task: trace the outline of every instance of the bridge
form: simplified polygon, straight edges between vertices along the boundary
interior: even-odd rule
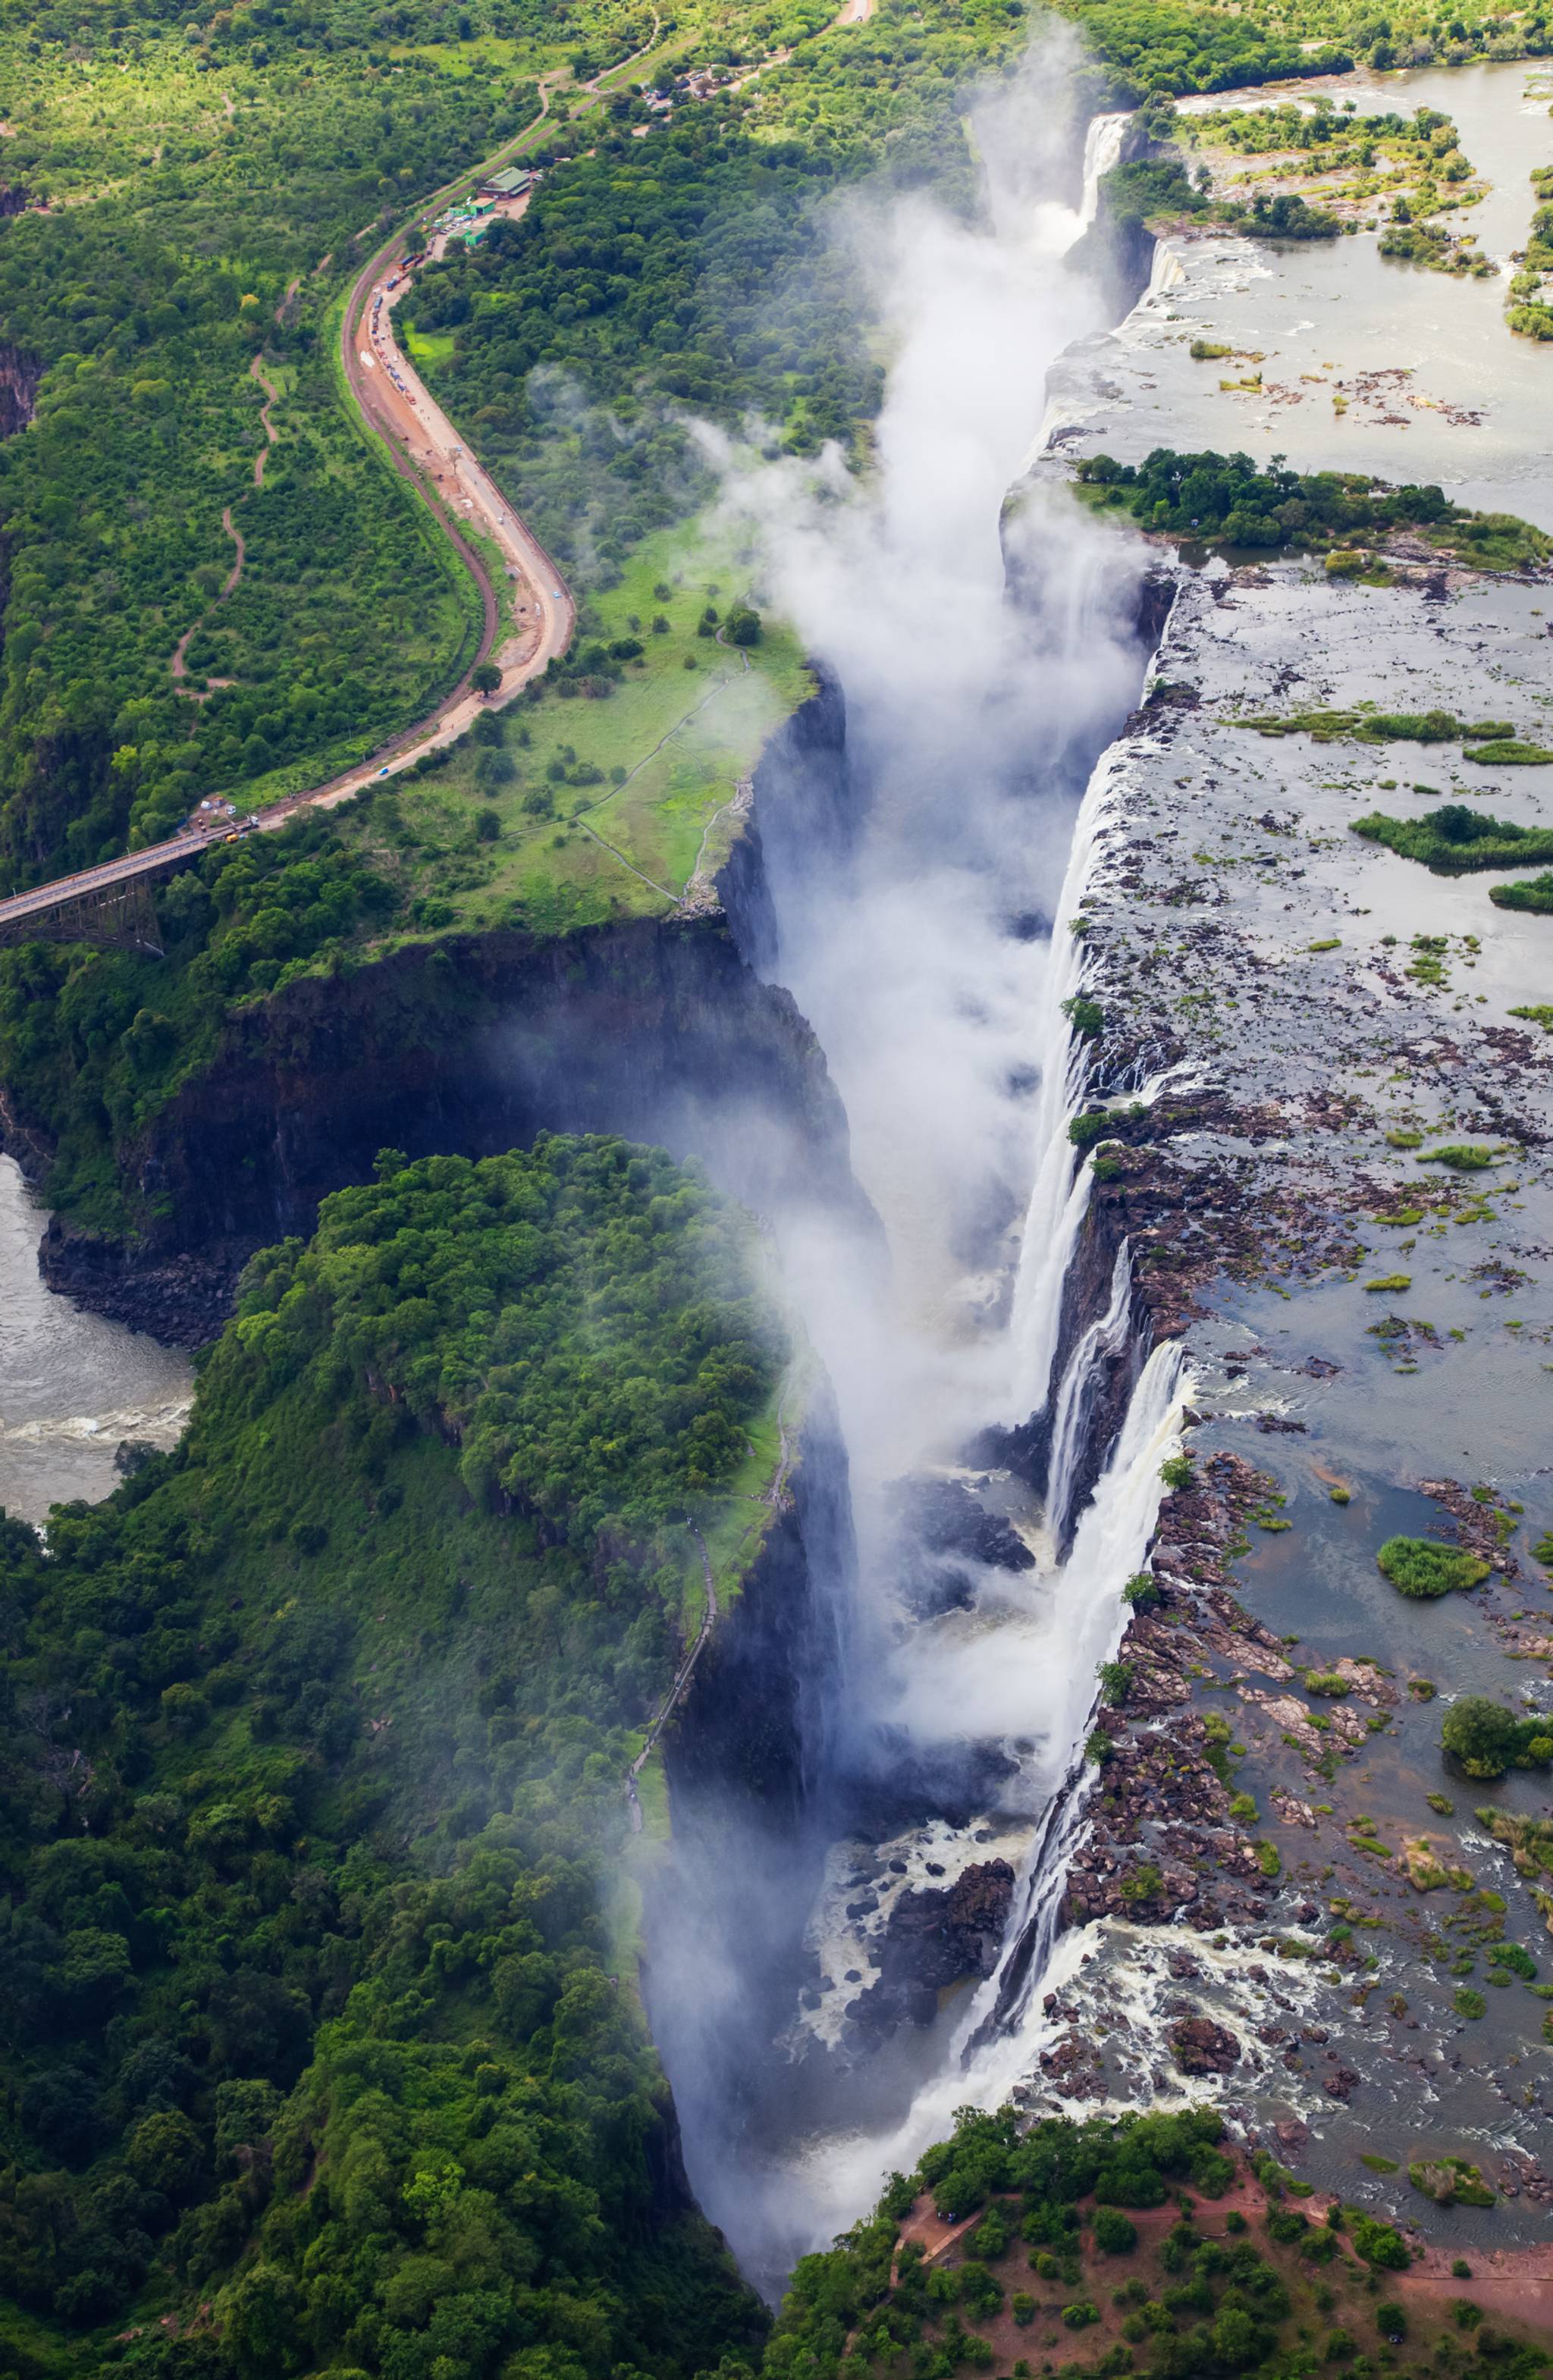
[[[214,844],[236,839],[236,831],[224,821],[220,828],[189,829],[158,844],[0,901],[0,947],[32,941],[87,943],[103,947],[140,949],[161,956],[160,929],[149,887],[153,880],[194,860]]]

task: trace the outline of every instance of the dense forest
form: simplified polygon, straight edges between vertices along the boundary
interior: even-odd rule
[[[662,2081],[640,2022],[610,1866],[624,1840],[624,1769],[673,1673],[688,1567],[683,1513],[703,1511],[737,1465],[783,1353],[755,1281],[748,1225],[661,1153],[611,1141],[541,1140],[527,1156],[380,1163],[381,1182],[327,1201],[316,1239],[258,1258],[201,1375],[190,1432],[173,1457],[129,1450],[126,1485],[105,1505],[55,1508],[47,1539],[0,1522],[4,1620],[0,1848],[6,1891],[0,2260],[7,2370],[271,2376],[327,2367],[406,2379],[599,2380],[625,2367],[680,2380],[759,2336],[760,2313],[682,2190]]]
[[[1232,2380],[1242,2373],[1300,2380],[1340,2370],[1350,2380],[1414,2373],[1538,2380],[1553,2359],[1521,2330],[1488,2322],[1471,2293],[1472,2266],[1458,2259],[1459,2297],[1412,2292],[1412,2252],[1397,2228],[1361,2207],[1332,2201],[1319,2217],[1304,2210],[1314,2192],[1264,2152],[1228,2152],[1218,2110],[1201,2106],[1135,2117],[1023,2121],[1013,2109],[961,2111],[952,2136],[929,2149],[911,2176],[894,2175],[878,2210],[826,2252],[800,2261],[764,2360],[768,2380],[877,2380],[908,2372],[925,2380],[1012,2367],[1015,2380],[1043,2374],[1119,2375],[1146,2372],[1152,2380]]]

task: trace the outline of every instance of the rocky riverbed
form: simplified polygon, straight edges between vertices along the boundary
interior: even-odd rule
[[[1553,1961],[1535,1819],[1547,1808],[1547,1770],[1473,1781],[1441,1754],[1441,1713],[1463,1692],[1536,1712],[1553,1710],[1553,1468],[1547,1460],[1553,1375],[1553,1018],[1515,1014],[1553,1002],[1553,919],[1494,905],[1509,870],[1441,878],[1352,831],[1376,809],[1409,820],[1450,801],[1534,828],[1553,828],[1553,767],[1473,764],[1463,745],[1279,731],[1299,715],[1342,710],[1501,719],[1545,744],[1553,726],[1553,575],[1462,575],[1420,551],[1393,557],[1389,585],[1336,581],[1314,560],[1184,567],[1149,691],[1090,789],[1090,861],[1069,917],[1102,1021],[1088,1046],[1088,1107],[1111,1111],[1090,1154],[1089,1262],[1101,1273],[1126,1239],[1139,1332],[1182,1336],[1194,1383],[1185,1449],[1098,1726],[1105,1742],[1025,2095],[1032,2107],[1219,2095],[1249,2136],[1321,2183],[1405,2215],[1422,2207],[1405,2172],[1426,2143],[1479,2165],[1498,2202],[1443,2218],[1465,2240],[1518,2237],[1551,2191],[1538,2158],[1552,2102],[1542,1988]],[[1429,1602],[1401,1597],[1375,1560],[1392,1535],[1474,1552],[1483,1583]],[[1144,1112],[1129,1088],[1169,1069],[1168,1089]],[[1441,1147],[1479,1152],[1466,1168],[1431,1160]]]

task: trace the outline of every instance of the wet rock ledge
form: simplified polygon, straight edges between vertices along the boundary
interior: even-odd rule
[[[1024,2095],[1030,2107],[1218,2095],[1245,2135],[1323,2182],[1408,2218],[1407,2145],[1420,2137],[1488,2172],[1496,2205],[1450,2221],[1509,2242],[1553,2190],[1539,2162],[1552,2105],[1540,1980],[1553,1976],[1545,1770],[1474,1779],[1441,1751],[1441,1717],[1462,1694],[1553,1714],[1553,1477],[1547,1469],[1553,1307],[1553,918],[1495,905],[1488,889],[1533,868],[1438,877],[1351,830],[1371,811],[1411,820],[1448,801],[1530,828],[1553,829],[1553,766],[1471,762],[1471,739],[1323,739],[1244,723],[1338,710],[1508,720],[1524,741],[1553,746],[1552,581],[1462,575],[1402,555],[1386,586],[1335,580],[1311,561],[1183,573],[1146,700],[1100,766],[1090,796],[1096,851],[1074,919],[1100,1024],[1088,1045],[1092,1191],[1078,1269],[1103,1282],[1123,1241],[1132,1251],[1137,1341],[1178,1337],[1190,1368],[1184,1451],[1095,1723],[1089,1834],[1069,1876],[1066,1937]],[[1430,1600],[1400,1594],[1376,1559],[1394,1536],[1456,1549],[1475,1583]]]

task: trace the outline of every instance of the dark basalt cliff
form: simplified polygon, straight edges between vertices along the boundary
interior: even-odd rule
[[[40,359],[15,347],[0,344],[0,437],[7,437],[25,428],[31,419],[42,370]],[[0,188],[0,217],[19,212],[26,194]]]
[[[135,1179],[153,1220],[133,1245],[92,1239],[55,1218],[40,1256],[51,1287],[173,1342],[198,1343],[220,1326],[239,1267],[258,1245],[310,1231],[322,1196],[370,1175],[379,1148],[483,1155],[528,1143],[539,1130],[616,1132],[703,1158],[720,1184],[760,1210],[794,1190],[851,1197],[845,1119],[813,1038],[786,992],[760,983],[742,960],[725,919],[631,921],[543,942],[514,930],[411,948],[353,974],[306,979],[229,1021],[215,1058],[153,1122],[133,1159]]]

